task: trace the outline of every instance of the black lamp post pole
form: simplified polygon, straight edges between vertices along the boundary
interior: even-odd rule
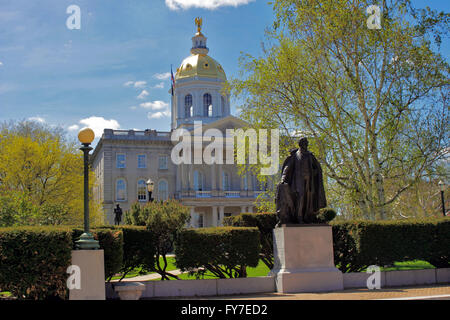
[[[152,192],[150,191],[148,191],[149,201],[147,202],[152,202],[153,198],[152,200]]]
[[[83,151],[84,163],[84,232],[78,241],[76,241],[76,245],[78,249],[85,249],[90,250],[95,249],[99,249],[99,245],[98,241],[94,239],[93,235],[90,233],[89,216],[89,152],[93,149],[90,145],[90,143],[83,143],[83,147],[79,149]]]
[[[82,150],[84,154],[84,231],[85,233],[89,233],[90,229],[89,218],[89,153],[92,149],[93,148],[88,145],[90,144],[84,144],[82,145],[84,146],[79,149]]]
[[[445,203],[444,194],[444,190],[441,190],[441,194],[442,210],[444,218],[446,216]]]

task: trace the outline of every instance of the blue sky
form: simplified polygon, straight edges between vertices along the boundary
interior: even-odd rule
[[[79,128],[89,125],[99,132],[105,127],[125,129],[147,129],[170,130],[170,117],[166,111],[170,101],[170,78],[166,78],[172,63],[174,71],[189,54],[191,38],[195,32],[194,18],[200,15],[203,19],[203,32],[208,38],[209,55],[221,63],[229,78],[238,76],[238,57],[243,52],[258,56],[264,36],[264,29],[273,22],[272,7],[263,0],[59,0],[0,0],[0,121],[14,119],[19,120],[31,118],[68,129],[75,136]],[[81,8],[81,30],[69,30],[65,24],[69,16],[66,12],[67,7],[74,4]],[[415,4],[419,7],[426,5],[439,10],[448,10],[447,0],[426,1],[416,0]]]

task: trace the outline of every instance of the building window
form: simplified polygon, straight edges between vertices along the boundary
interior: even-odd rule
[[[223,96],[221,96],[221,111],[222,115],[224,114],[225,110],[225,100]]]
[[[116,182],[116,201],[126,201],[126,181],[123,179],[118,179]]]
[[[138,155],[137,158],[138,164],[138,168],[146,168],[146,155],[144,154],[140,155]]]
[[[208,116],[209,112],[209,108],[211,105],[211,112],[212,110],[212,98],[210,94],[208,93],[207,93],[203,95],[203,104],[204,116]]]
[[[192,105],[192,96],[193,95],[189,94],[185,96],[185,117],[192,117],[192,109],[191,111]]]
[[[141,180],[138,181],[137,186],[137,197],[138,201],[147,201],[147,190],[146,181],[141,179]]]
[[[222,185],[223,191],[230,191],[230,182],[229,175],[228,173],[223,171],[222,174]]]
[[[243,183],[243,190],[247,191],[248,189],[248,182],[247,175],[245,174],[242,179]]]
[[[116,154],[116,167],[119,168],[126,168],[126,155],[124,154]]]
[[[203,177],[203,173],[197,170],[195,170],[194,173],[194,190],[197,191],[203,191],[203,183],[204,179]]]
[[[198,217],[198,226],[199,228],[203,228],[204,226],[204,217],[202,213],[200,213]]]
[[[168,185],[167,181],[164,180],[160,180],[158,184],[158,196],[159,200],[160,200],[164,201],[168,199]]]
[[[164,155],[160,156],[159,157],[159,169],[168,169],[168,156]]]

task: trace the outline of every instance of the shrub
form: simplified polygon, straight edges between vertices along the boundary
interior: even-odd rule
[[[22,227],[18,228],[0,228],[0,291],[9,291],[16,297],[20,299],[34,299],[67,298],[67,288],[66,283],[68,275],[66,272],[67,268],[71,263],[72,233],[69,228],[41,227]]]
[[[428,261],[436,267],[449,267],[450,248],[448,244],[450,239],[450,219],[446,218],[442,219],[415,219],[388,221],[355,221],[333,224],[333,229],[335,264],[344,272],[360,271],[371,265],[383,266],[392,264],[397,261],[414,260],[418,259]]]
[[[122,274],[121,281],[129,272],[140,267],[142,275],[146,273],[154,270],[155,260],[154,256],[155,254],[155,247],[153,234],[145,227],[141,226],[128,226],[108,226],[96,228],[108,228],[116,230],[121,230],[123,233],[123,260],[121,268],[119,272]]]
[[[123,248],[123,232],[120,230],[114,230],[101,228],[97,229],[90,230],[93,235],[95,239],[99,241],[100,248],[104,250],[105,279],[109,281],[115,274],[119,272],[122,266],[123,256],[124,253]],[[75,248],[75,241],[77,241],[83,232],[83,229],[79,229],[75,228],[73,231],[73,248]]]
[[[333,233],[334,263],[343,272],[355,272],[363,270],[370,265],[390,265],[398,261],[414,260],[418,259],[427,261],[436,267],[450,267],[450,218],[431,218],[427,219],[418,219],[379,221],[355,221],[331,222]],[[273,256],[272,231],[275,225],[276,217],[275,213],[243,214],[225,218],[224,224],[236,226],[257,226],[261,234],[262,243],[261,258],[269,268],[273,269]]]
[[[272,232],[277,222],[277,216],[273,213],[245,213],[235,216],[226,217],[223,221],[224,225],[228,226],[243,227],[257,227],[260,233],[260,244],[261,242],[260,258],[266,265],[269,269],[273,269],[273,234]]]
[[[193,274],[198,278],[208,271],[220,278],[246,277],[246,266],[256,267],[258,263],[259,259],[260,244],[259,240],[260,234],[257,228],[233,227],[218,227],[216,228],[188,229],[181,232],[176,242],[175,248],[176,262],[177,267],[184,271],[188,271]]]

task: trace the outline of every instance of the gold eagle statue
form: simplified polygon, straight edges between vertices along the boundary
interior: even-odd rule
[[[197,32],[201,33],[199,32],[201,32],[202,22],[202,18],[198,17],[196,17],[195,20],[195,24],[197,27]]]

